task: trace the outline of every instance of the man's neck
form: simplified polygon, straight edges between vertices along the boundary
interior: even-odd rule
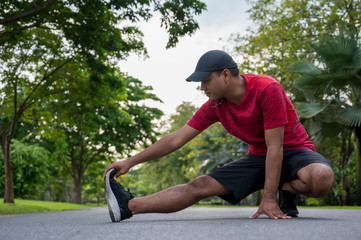
[[[226,98],[229,102],[235,105],[237,105],[241,103],[246,91],[245,82],[244,78],[242,76],[238,76],[240,77],[234,79],[230,87],[230,93]]]

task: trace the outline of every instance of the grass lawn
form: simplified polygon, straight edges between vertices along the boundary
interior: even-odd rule
[[[360,209],[361,211],[361,206],[298,206],[296,207],[301,209],[304,208],[309,208],[326,209]],[[226,205],[199,205],[197,204],[192,206],[197,207],[202,207],[219,208],[250,208],[248,207],[254,208],[258,208],[258,206],[250,206]]]
[[[94,207],[98,207],[98,205],[89,203],[85,204],[86,205],[80,204],[76,204],[60,202],[37,201],[33,200],[29,200],[15,199],[15,205],[2,203],[4,199],[0,198],[0,215],[13,214],[29,213],[36,212],[59,211],[73,209],[78,209]],[[333,209],[361,209],[361,206],[332,206],[312,207],[308,207],[298,206],[298,208],[310,208]],[[194,207],[201,207],[224,208],[232,208],[247,207],[251,206],[239,206],[223,205],[225,206],[219,205],[194,205]],[[106,206],[105,204],[101,204],[102,207]],[[258,206],[254,206],[254,208],[258,208]]]
[[[71,209],[80,209],[85,208],[96,207],[99,205],[95,204],[89,204],[87,203],[86,205],[67,203],[59,202],[37,201],[33,200],[29,200],[15,199],[15,205],[3,203],[3,199],[1,197],[0,199],[0,215],[11,214],[29,213],[34,212],[58,211],[59,211]]]

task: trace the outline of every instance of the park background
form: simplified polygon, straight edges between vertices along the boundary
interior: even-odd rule
[[[204,52],[213,49],[224,49],[237,59],[241,73],[270,75],[281,83],[296,107],[300,118],[316,147],[333,165],[336,178],[333,190],[323,199],[311,199],[300,196],[297,201],[302,205],[361,205],[361,177],[360,150],[361,128],[361,61],[360,28],[361,1],[332,0],[226,1],[133,0],[85,1],[36,0],[16,2],[3,0],[0,4],[0,139],[1,146],[0,177],[0,193],[6,203],[13,203],[15,198],[80,203],[90,202],[98,204],[105,202],[102,176],[104,170],[111,162],[126,158],[150,145],[154,141],[184,125],[206,99],[195,83],[186,83],[185,78],[192,73],[199,58]],[[143,196],[173,185],[187,182],[198,176],[246,154],[248,145],[230,135],[219,124],[215,124],[187,145],[167,157],[139,166],[120,178],[121,182],[137,196]],[[260,203],[261,191],[242,201],[243,206]],[[202,202],[209,204],[224,204],[219,198],[212,198]]]

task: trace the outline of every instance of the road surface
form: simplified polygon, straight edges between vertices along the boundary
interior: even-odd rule
[[[260,239],[291,239],[296,240],[325,239],[329,240],[338,239],[361,240],[361,210],[327,209],[299,209],[300,217],[287,220],[274,220],[263,217],[259,219],[247,219],[256,212],[256,208],[198,208],[192,207],[179,212],[170,214],[144,214],[134,216],[130,219],[117,223],[111,223],[107,208],[95,208],[54,212],[8,215],[0,215],[0,240],[15,239],[35,239],[39,240],[60,239],[95,239],[108,240],[117,239],[138,240],[147,239],[164,240],[182,239],[190,240],[195,239],[206,240],[215,239],[219,240]]]

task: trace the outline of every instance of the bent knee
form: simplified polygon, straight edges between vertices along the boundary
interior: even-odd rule
[[[332,169],[328,166],[324,164],[318,164],[318,165],[314,167],[312,177],[312,191],[311,191],[313,196],[311,197],[322,197],[328,194],[331,190],[333,186],[334,180],[334,174]]]

